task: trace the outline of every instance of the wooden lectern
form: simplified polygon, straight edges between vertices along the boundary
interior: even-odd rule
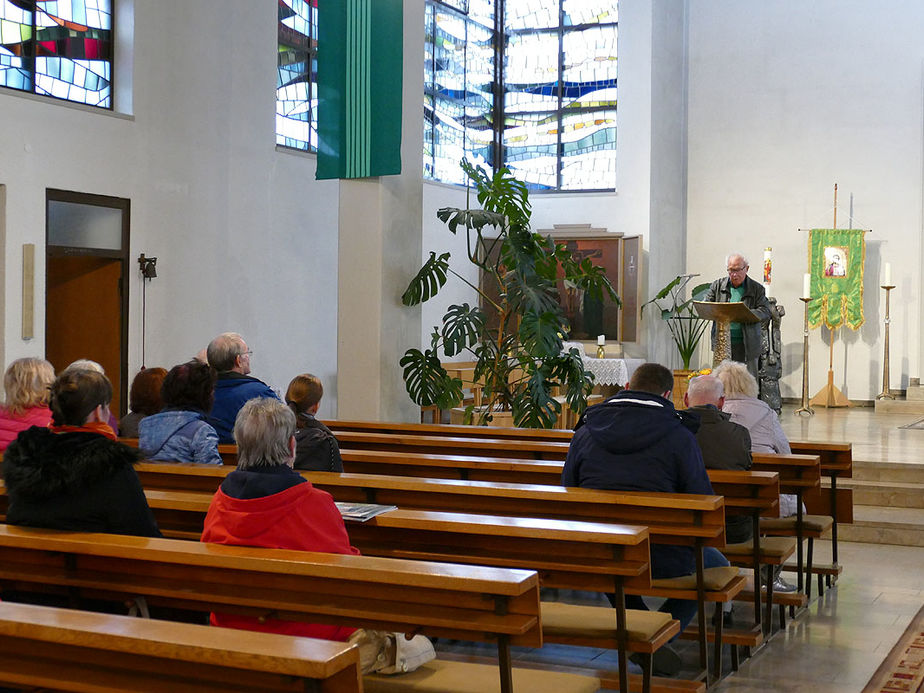
[[[760,322],[760,317],[742,302],[710,302],[694,301],[693,305],[700,318],[712,321],[716,324],[716,343],[713,359],[713,367],[717,366],[721,361],[731,359],[730,323],[748,323]]]

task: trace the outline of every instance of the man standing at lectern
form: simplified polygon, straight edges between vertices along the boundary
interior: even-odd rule
[[[727,277],[715,280],[711,285],[703,300],[709,302],[742,302],[758,316],[761,321],[747,324],[730,323],[731,341],[731,360],[745,363],[749,371],[757,378],[758,358],[761,352],[761,326],[771,319],[771,307],[762,284],[758,283],[747,276],[749,265],[746,259],[742,254],[735,252],[726,257]],[[716,350],[717,330],[715,322],[712,327],[712,349]]]

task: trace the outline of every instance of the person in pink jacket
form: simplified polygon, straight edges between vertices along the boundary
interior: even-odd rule
[[[20,432],[32,426],[48,427],[53,414],[48,406],[50,387],[55,379],[54,369],[48,361],[36,358],[21,358],[12,362],[6,370],[3,383],[5,400],[0,409],[0,451],[4,451]]]

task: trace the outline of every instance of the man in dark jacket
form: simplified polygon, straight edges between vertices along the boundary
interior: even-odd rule
[[[626,389],[601,404],[588,408],[575,430],[562,473],[562,485],[588,488],[675,493],[714,494],[694,434],[698,424],[697,418],[676,412],[670,398],[673,382],[672,372],[656,363],[645,363],[635,371]],[[691,547],[651,544],[652,578],[668,578],[695,573],[695,557]],[[680,621],[682,631],[696,614],[697,602],[690,600],[668,599],[660,609]],[[668,648],[662,647],[655,656],[655,671],[669,675],[680,669],[680,658]],[[704,552],[704,567],[728,566],[728,561],[716,550],[708,547]],[[627,596],[626,603],[629,608],[647,609],[640,596]]]
[[[762,351],[761,326],[771,320],[771,306],[768,300],[763,286],[747,276],[749,265],[745,257],[738,252],[727,255],[726,262],[728,276],[713,281],[703,300],[710,302],[741,302],[759,316],[759,322],[745,324],[739,323],[731,323],[731,359],[746,364],[750,372],[757,378],[758,374],[758,359]],[[712,332],[712,347],[715,351],[717,344],[717,328],[713,323]]]
[[[242,406],[249,400],[255,398],[266,398],[279,399],[275,392],[263,382],[249,375],[251,371],[250,358],[252,353],[240,334],[228,332],[215,337],[207,347],[207,362],[219,373],[215,388],[215,397],[209,421],[218,433],[219,443],[226,444],[234,443],[233,430],[235,419]]]
[[[696,435],[706,469],[749,470],[752,464],[750,434],[746,428],[731,421],[731,415],[721,411],[724,401],[724,387],[722,381],[711,375],[704,375],[693,379],[684,398],[688,412],[695,413],[701,422]],[[752,523],[748,516],[726,515],[726,541],[730,544],[748,541],[752,536]]]

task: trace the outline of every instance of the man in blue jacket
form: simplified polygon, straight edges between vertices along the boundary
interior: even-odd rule
[[[251,352],[239,333],[228,332],[215,337],[209,344],[207,350],[208,363],[218,372],[218,379],[216,383],[214,403],[210,415],[210,422],[217,431],[220,443],[235,443],[232,432],[237,414],[247,401],[254,398],[279,398],[271,388],[260,380],[249,375],[251,371],[250,362]]]
[[[639,367],[632,376],[627,388],[601,404],[588,408],[576,427],[563,470],[562,485],[583,488],[672,493],[714,494],[695,435],[699,423],[698,418],[676,411],[670,398],[674,383],[671,371],[657,363],[646,363]],[[668,578],[694,574],[695,557],[691,547],[651,544],[652,578]],[[683,631],[696,613],[697,602],[689,600],[668,599],[660,609],[679,621]],[[668,647],[661,647],[655,657],[655,670],[661,675],[674,675],[680,668],[680,657]],[[728,566],[728,560],[714,548],[707,547],[704,552],[704,567]],[[641,597],[632,595],[626,597],[626,606],[635,609],[647,609]]]

